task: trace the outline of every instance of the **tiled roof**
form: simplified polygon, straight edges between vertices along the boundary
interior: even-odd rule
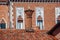
[[[27,32],[24,30],[0,30],[0,40],[58,40],[56,38],[45,33],[47,32],[44,31],[40,31],[40,30],[33,32]]]

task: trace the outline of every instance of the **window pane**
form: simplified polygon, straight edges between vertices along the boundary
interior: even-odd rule
[[[17,29],[22,29],[23,25],[23,22],[18,22],[17,25]]]
[[[0,30],[1,28],[1,23],[0,25]]]
[[[37,20],[37,24],[39,27],[41,31],[43,28],[43,24],[42,20]]]
[[[6,25],[7,24],[3,23],[1,25],[1,29],[5,29]]]
[[[57,20],[57,23],[60,23],[60,20]]]
[[[40,24],[40,30],[44,29],[42,28],[43,26],[41,25],[43,25],[41,21]]]

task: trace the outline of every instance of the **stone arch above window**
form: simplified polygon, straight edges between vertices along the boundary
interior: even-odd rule
[[[23,18],[20,16],[18,16],[18,22],[23,22]]]
[[[42,20],[42,17],[40,16],[38,16],[37,20]]]
[[[5,29],[6,28],[6,24],[4,19],[1,19],[0,27],[1,29]]]
[[[60,20],[60,14],[57,18],[57,20]]]
[[[4,18],[3,20],[2,18],[1,23],[5,23]]]

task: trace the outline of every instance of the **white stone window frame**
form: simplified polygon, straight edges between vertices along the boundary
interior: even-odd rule
[[[58,16],[60,16],[60,7],[55,7],[55,21],[56,25],[57,23],[58,18],[57,20]]]
[[[16,7],[16,27],[17,27],[17,20],[19,19],[17,19],[20,15],[23,19],[23,27],[21,27],[21,29],[25,29],[25,25],[24,14],[24,7]],[[22,14],[17,14],[18,13],[17,10],[20,10],[22,11]],[[20,12],[21,11],[19,11],[19,12]],[[16,29],[17,29],[17,28],[16,28]]]
[[[36,7],[35,12],[36,13],[36,26],[37,26],[37,18],[38,18],[38,16],[41,16],[43,21],[43,29],[42,30],[44,30],[46,28],[44,27],[44,7]],[[37,12],[37,9],[39,9],[41,11],[41,15],[39,14],[39,12]],[[38,14],[37,14],[38,13]]]

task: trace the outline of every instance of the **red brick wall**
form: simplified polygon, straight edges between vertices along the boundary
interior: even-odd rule
[[[13,18],[14,23],[14,27],[16,27],[16,9],[14,8],[19,7],[24,7],[25,10],[28,9],[28,4],[30,7],[30,9],[35,10],[36,7],[44,7],[44,24],[45,30],[49,30],[56,24],[55,21],[55,7],[60,7],[60,3],[14,3],[13,6],[13,11],[14,15],[13,13],[14,19]],[[4,17],[7,23],[8,24],[9,24],[9,20],[8,11],[8,9],[9,11],[8,6],[4,5],[0,5],[0,20],[3,16]],[[35,11],[32,16],[32,26],[35,27],[36,27],[36,22],[35,17],[36,19]],[[59,37],[58,35],[57,37]]]
[[[44,7],[44,24],[45,30],[49,30],[56,24],[55,21],[55,7],[60,7],[60,3],[18,3],[14,2],[13,5],[14,10],[13,8],[14,15],[13,13],[14,19],[14,25],[16,28],[16,19],[15,21],[16,17],[16,7],[24,7],[24,10],[28,9],[28,6],[30,6],[30,9],[35,10],[36,7]],[[36,25],[36,17],[35,13],[36,15],[35,11],[32,16],[32,26],[35,27]]]
[[[8,10],[8,6],[4,5],[0,5],[0,19],[4,18],[7,23],[7,26],[9,26],[9,21]]]
[[[60,7],[60,3],[21,3],[13,2],[13,11],[14,15],[13,13],[14,19],[13,18],[14,24],[13,22],[15,29],[16,27],[16,7],[24,7],[24,10],[28,9],[28,6],[30,6],[30,9],[35,10],[36,7],[44,7],[44,26],[45,30],[49,30],[56,24],[55,21],[55,7]],[[0,18],[4,17],[7,22],[9,23],[9,17],[7,17],[8,15],[8,9],[9,11],[8,7],[10,7],[5,5],[0,5]],[[36,27],[36,17],[35,13],[36,15],[35,11],[32,16],[32,27]],[[3,11],[2,12],[2,10],[3,10]],[[25,14],[25,13],[24,12],[24,14]]]

